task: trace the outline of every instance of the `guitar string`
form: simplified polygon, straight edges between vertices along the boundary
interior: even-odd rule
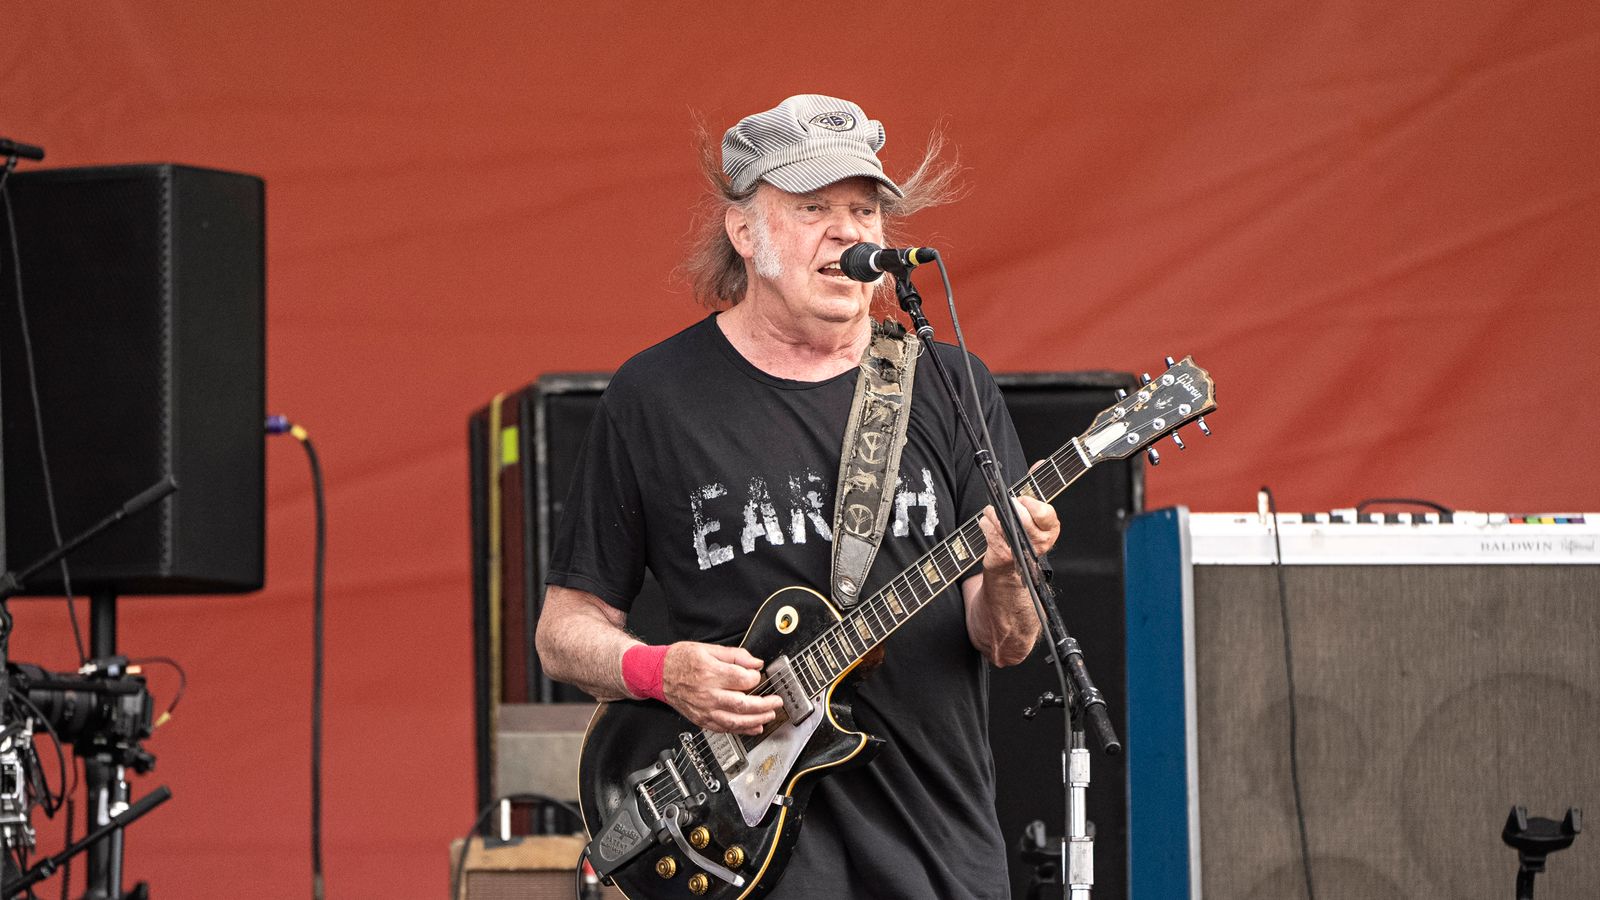
[[[797,660],[825,647],[831,639],[835,650],[851,647],[851,654],[839,654],[850,662],[837,672],[831,672],[838,666],[828,666],[831,675],[821,685],[811,686],[802,668],[792,669],[811,697],[818,697],[842,674],[945,590],[967,569],[976,563],[987,546],[987,539],[978,525],[981,514],[968,519],[955,533],[896,576],[866,603],[823,631],[795,656]],[[1025,488],[1031,488],[1031,494],[1048,502],[1088,471],[1075,439],[1064,445],[1045,459],[1054,474],[1053,482],[1046,487],[1037,474],[1044,467],[1039,467],[1012,486],[1012,495],[1023,493]],[[914,573],[922,574],[930,592],[901,618],[888,610],[893,625],[859,652],[854,651],[855,641],[846,626],[865,619],[866,611],[879,616],[879,625],[884,624],[879,606],[896,586],[910,590],[913,596],[920,594],[910,576]],[[656,791],[666,787],[677,788],[671,773],[665,773],[639,785],[654,804]],[[716,761],[705,731],[701,730],[688,743]],[[968,544],[967,563],[951,557],[951,548],[957,535]],[[774,686],[770,679],[763,679],[750,693],[757,696],[769,696]],[[923,568],[932,563],[942,585],[935,590]],[[671,760],[681,769],[686,761],[683,750],[673,750]],[[954,573],[946,579],[939,564],[942,559],[954,567]],[[1163,430],[1138,446],[1148,446],[1166,434]],[[752,747],[743,735],[732,736],[748,749]],[[1173,426],[1172,431],[1189,421],[1185,419]]]
[[[832,641],[836,651],[848,645],[854,658],[843,668],[848,669],[954,583],[956,579],[979,560],[988,541],[981,529],[978,514],[969,519],[955,533],[896,576],[869,601],[823,631],[794,657],[799,660],[827,641]],[[854,649],[857,639],[848,635],[855,620],[864,621],[867,611],[878,616],[890,590],[897,587],[920,594],[911,578],[913,572],[923,575],[929,594],[898,619],[891,610],[883,609],[895,623],[859,652]],[[1018,480],[1012,492],[1016,494],[1030,488],[1033,496],[1049,499],[1061,492],[1087,470],[1075,456],[1066,456],[1074,445],[1068,444],[1046,459],[1055,476],[1047,486],[1035,473]],[[665,772],[641,784],[654,803],[655,792],[669,787],[676,790],[677,784],[671,772]],[[812,686],[802,668],[793,668],[808,692],[808,697],[818,697],[843,671],[833,673],[823,685]],[[703,730],[691,738],[690,744],[716,762],[716,757]],[[967,544],[967,563],[956,558],[950,548],[958,535]],[[755,696],[769,696],[775,686],[771,679],[765,679],[749,692]],[[925,564],[932,564],[940,577],[940,585],[936,589],[923,571]],[[681,771],[688,761],[683,750],[673,750],[672,763]],[[1068,460],[1077,471],[1068,474],[1062,471],[1058,457]],[[953,574],[945,578],[941,561],[954,568]],[[735,738],[743,744],[746,736],[738,734]]]
[[[896,576],[869,600],[823,631],[794,657],[797,661],[831,640],[837,652],[849,645],[851,661],[843,668],[848,669],[955,582],[965,571],[978,562],[987,546],[987,539],[979,524],[981,513],[970,518],[952,535]],[[892,610],[883,609],[895,623],[859,652],[854,650],[856,638],[848,636],[855,621],[864,621],[867,611],[879,616],[879,606],[887,606],[886,596],[896,587],[910,591],[913,596],[921,593],[911,579],[911,573],[921,574],[929,592],[901,617],[896,617]],[[1030,489],[1033,496],[1051,499],[1087,471],[1071,442],[1045,459],[1055,474],[1050,484],[1043,483],[1039,476],[1043,466],[1018,481],[1011,490],[1014,495]],[[676,791],[678,785],[671,772],[664,772],[639,785],[655,803],[656,792],[669,787]],[[811,686],[803,668],[792,668],[808,691],[808,697],[817,697],[843,673],[833,672],[823,685]],[[690,744],[716,762],[716,756],[703,729],[690,739]],[[765,678],[749,693],[754,696],[769,696],[774,690],[774,681]],[[956,559],[951,548],[956,537],[960,537],[968,549],[967,562]],[[940,586],[936,589],[923,571],[925,564],[931,564],[940,577]],[[688,761],[683,750],[674,750],[671,759],[680,772]],[[945,578],[941,561],[954,568],[953,574]],[[1062,472],[1061,461],[1069,462],[1072,473]],[[733,737],[744,744],[744,734]]]

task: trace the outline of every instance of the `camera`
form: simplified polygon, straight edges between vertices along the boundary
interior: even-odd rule
[[[143,774],[153,765],[153,758],[137,746],[151,735],[153,724],[153,701],[143,676],[130,673],[126,657],[113,657],[89,661],[76,673],[57,673],[27,663],[12,663],[7,666],[15,712],[28,711],[42,720],[35,728],[49,727],[61,743],[71,745],[80,755],[110,750],[124,764]]]

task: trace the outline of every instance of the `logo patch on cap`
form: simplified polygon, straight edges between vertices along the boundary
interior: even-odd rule
[[[855,118],[851,113],[842,111],[819,114],[811,118],[808,123],[836,132],[844,132],[852,130],[855,126]]]

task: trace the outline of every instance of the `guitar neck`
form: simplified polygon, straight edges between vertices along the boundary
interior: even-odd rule
[[[951,535],[895,577],[870,598],[857,606],[790,660],[811,694],[819,693],[980,562],[987,548],[987,539],[979,523],[982,514],[972,516]],[[1076,439],[1063,446],[1010,489],[1013,496],[1031,496],[1049,502],[1090,469]]]

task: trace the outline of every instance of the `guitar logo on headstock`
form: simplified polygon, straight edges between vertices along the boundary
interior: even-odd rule
[[[1210,434],[1203,416],[1215,409],[1215,385],[1208,373],[1196,366],[1189,357],[1175,363],[1168,357],[1169,368],[1158,378],[1143,377],[1144,384],[1131,397],[1122,392],[1116,405],[1102,412],[1087,431],[1076,440],[1085,464],[1092,465],[1104,458],[1126,458],[1193,420],[1198,420],[1202,432]],[[1159,455],[1149,449],[1152,464],[1159,462]],[[1180,437],[1172,434],[1180,449],[1184,446]]]

